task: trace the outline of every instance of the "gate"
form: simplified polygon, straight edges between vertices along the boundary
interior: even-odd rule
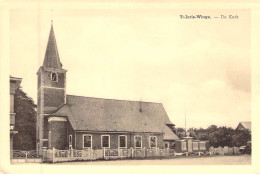
[[[38,153],[36,150],[29,151],[13,150],[13,154],[10,155],[12,155],[11,158],[11,162],[37,162],[35,163],[39,162],[42,162],[42,158]]]

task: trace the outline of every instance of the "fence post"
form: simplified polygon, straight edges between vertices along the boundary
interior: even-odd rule
[[[53,146],[52,155],[52,161],[54,164],[55,160],[55,148]]]
[[[71,147],[71,159],[73,159],[73,149]]]
[[[133,159],[134,157],[134,150],[131,146],[131,155]]]
[[[29,152],[25,151],[25,162],[27,162],[28,154],[27,153]]]
[[[105,160],[105,148],[103,148],[103,157]]]

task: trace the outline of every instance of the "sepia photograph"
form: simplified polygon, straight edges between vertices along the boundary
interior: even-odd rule
[[[81,5],[74,3],[62,3],[62,6],[30,2],[28,7],[16,4],[4,12],[8,25],[4,27],[9,34],[4,37],[8,40],[7,59],[8,69],[3,77],[8,78],[7,95],[9,117],[5,122],[6,127],[5,140],[8,140],[5,160],[10,164],[10,173],[15,173],[19,167],[33,166],[35,174],[44,170],[35,168],[69,166],[79,167],[104,166],[159,166],[158,169],[167,166],[184,168],[189,165],[202,166],[252,166],[252,146],[253,142],[252,119],[252,58],[253,50],[251,10],[246,8],[179,8],[170,2],[146,1],[122,3],[113,1],[97,3],[90,1]]]

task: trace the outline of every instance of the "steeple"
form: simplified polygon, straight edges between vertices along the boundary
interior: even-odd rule
[[[59,58],[58,50],[54,33],[53,27],[53,23],[52,22],[48,41],[47,48],[45,54],[45,56],[43,64],[44,67],[56,68],[57,69],[62,69],[62,65]]]
[[[51,24],[51,27],[47,46],[44,60],[43,65],[39,69],[37,73],[38,78],[37,103],[37,127],[36,131],[37,141],[37,150],[41,156],[44,148],[50,148],[52,143],[49,139],[50,139],[50,133],[48,129],[49,124],[47,115],[55,111],[61,106],[66,103],[66,74],[67,70],[63,69],[60,60],[59,56],[55,37],[53,28],[53,24]]]

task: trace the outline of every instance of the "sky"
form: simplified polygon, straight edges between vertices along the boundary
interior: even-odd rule
[[[67,70],[67,94],[92,97],[128,100],[156,102],[162,103],[171,121],[178,127],[185,127],[185,115],[186,113],[187,127],[206,128],[211,125],[236,127],[240,121],[250,121],[251,94],[250,39],[250,13],[246,10],[181,10],[162,8],[133,8],[106,8],[69,10],[55,9],[36,10],[14,9],[10,11],[10,75],[23,78],[21,85],[24,91],[37,103],[37,78],[36,74],[43,61],[52,19],[59,53],[63,68]],[[230,14],[239,16],[238,20],[232,19],[223,20],[219,19],[204,20],[180,19],[179,15],[187,15],[199,14],[217,16]]]

